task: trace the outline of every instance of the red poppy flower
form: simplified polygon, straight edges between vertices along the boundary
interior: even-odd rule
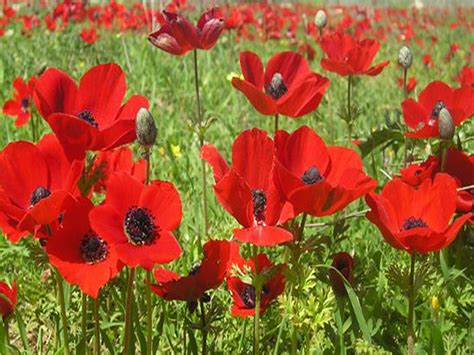
[[[286,198],[293,206],[297,213],[304,212],[314,216],[324,216],[332,214],[345,208],[348,204],[364,195],[376,187],[376,182],[364,173],[361,159],[353,149],[333,146],[327,147],[321,138],[309,127],[303,126],[291,134],[284,131],[277,131],[275,138],[276,154],[275,179],[280,189]]]
[[[202,298],[208,290],[214,289],[220,286],[224,280],[233,263],[239,254],[239,245],[235,242],[222,240],[222,241],[209,240],[203,247],[204,259],[199,263],[194,265],[187,276],[182,277],[171,271],[164,269],[155,269],[154,276],[157,284],[151,285],[151,289],[159,296],[166,300],[180,300],[190,302],[194,302]]]
[[[351,255],[345,252],[338,252],[334,257],[331,266],[333,267],[329,269],[329,276],[331,285],[334,292],[337,296],[341,297],[347,295],[347,291],[344,283],[344,279],[352,285],[353,285],[354,281],[354,261]]]
[[[151,270],[155,264],[162,264],[170,262],[178,258],[181,253],[181,248],[171,232],[179,226],[182,216],[182,208],[179,194],[171,183],[156,180],[147,185],[126,173],[121,172],[111,176],[107,187],[106,200],[104,204],[93,209],[90,214],[90,222],[93,230],[108,243],[115,246],[119,259],[130,267],[140,266],[147,270]]]
[[[321,48],[327,57],[321,59],[321,66],[325,69],[343,76],[352,75],[366,75],[375,76],[381,73],[384,68],[389,64],[388,60],[371,67],[371,64],[380,47],[380,43],[372,39],[366,39],[359,41],[350,35],[342,32],[335,32],[335,33],[323,36],[320,42]]]
[[[244,228],[234,230],[234,235],[239,241],[261,246],[272,246],[286,242],[292,239],[292,234],[286,230],[276,226],[285,218],[282,214],[284,201],[273,182],[274,148],[273,142],[266,132],[255,128],[241,133],[234,142],[232,149],[232,167],[230,168],[215,147],[208,145],[204,146],[201,151],[201,157],[211,165],[214,171],[215,180],[214,191],[219,202]]]
[[[16,283],[14,280],[11,286],[4,282],[0,282],[0,314],[4,320],[13,312],[16,306],[17,302],[17,288]]]
[[[411,93],[415,87],[417,83],[417,82],[415,77],[411,77],[408,79],[407,86],[407,93]],[[403,89],[403,87],[404,83],[403,78],[399,77],[397,81],[398,86]]]
[[[46,70],[35,82],[34,99],[39,112],[48,123],[56,134],[70,159],[83,159],[87,150],[108,150],[134,141],[136,137],[135,128],[136,114],[141,107],[148,108],[148,101],[144,96],[132,95],[126,104],[122,104],[126,89],[125,75],[120,67],[115,64],[101,64],[89,70],[81,79],[78,87],[72,79],[65,73],[54,68]]]
[[[274,266],[265,254],[259,254],[257,258],[258,266],[256,271],[254,260],[251,258],[246,261],[240,259],[237,265],[243,272],[245,268],[249,268],[252,272],[260,274],[266,270],[273,268],[278,268],[274,275],[264,284],[261,295],[260,314],[264,314],[269,305],[284,291],[285,285],[285,279],[281,269],[283,265]],[[231,310],[232,316],[246,317],[255,315],[256,297],[256,291],[254,286],[243,282],[239,277],[234,276],[227,279],[227,286],[232,295],[233,303]]]
[[[447,174],[437,174],[434,180],[428,179],[423,181],[417,189],[405,183],[400,179],[395,179],[386,184],[381,194],[369,193],[366,197],[366,201],[372,210],[367,213],[367,218],[378,227],[384,238],[392,247],[412,253],[426,253],[439,250],[447,246],[452,242],[463,225],[472,215],[466,214],[454,220],[453,224],[449,224],[456,210],[457,193],[455,180]]]
[[[14,89],[16,90],[13,96],[13,99],[7,101],[4,105],[2,110],[5,115],[13,116],[16,117],[15,126],[19,127],[22,126],[28,122],[30,118],[31,96],[31,89],[34,78],[31,78],[28,83],[25,83],[21,77],[18,77],[14,80],[13,85]]]
[[[320,103],[323,95],[329,85],[329,79],[311,71],[310,67],[302,55],[292,52],[282,52],[272,57],[267,64],[265,70],[259,57],[254,52],[242,52],[239,57],[244,80],[236,77],[232,78],[232,85],[244,94],[257,111],[265,115],[271,115],[280,114],[291,117],[299,117],[314,111]]]
[[[453,89],[443,82],[436,81],[429,84],[420,94],[417,101],[411,98],[405,100],[402,104],[403,115],[406,124],[415,131],[405,133],[408,136],[418,138],[427,138],[439,136],[438,120],[441,109],[445,108],[450,112],[455,126],[458,126],[472,114],[472,101],[474,97],[473,91],[466,87],[457,89]]]
[[[423,64],[428,67],[433,67],[434,65],[434,63],[432,59],[430,54],[424,54],[422,58]]]
[[[458,80],[461,85],[461,86],[465,86],[469,87],[474,90],[474,67],[469,67],[465,66],[461,71],[458,76]]]
[[[217,9],[218,8],[212,8],[203,13],[195,27],[182,15],[163,11],[165,22],[158,31],[151,33],[148,37],[149,41],[155,46],[171,54],[178,55],[185,55],[189,50],[200,49],[207,50],[212,48],[216,43],[220,35],[224,28],[224,21]]]
[[[83,168],[83,162],[75,161],[70,163],[67,159],[63,150],[57,139],[52,133],[44,136],[36,145],[25,141],[10,143],[0,154],[0,226],[9,239],[14,242],[29,233],[35,233],[38,227],[55,221],[60,213],[64,202],[70,194],[78,195],[77,182]]]
[[[65,280],[71,284],[78,285],[83,292],[97,299],[100,289],[119,273],[123,265],[119,260],[117,253],[113,244],[107,242],[90,227],[88,214],[94,205],[87,199],[81,198],[64,212],[60,228],[56,228],[48,238],[46,249],[51,264],[56,267]]]
[[[93,44],[97,41],[98,37],[98,35],[96,30],[93,26],[92,28],[84,29],[83,28],[80,32],[80,36],[83,41],[88,44]]]

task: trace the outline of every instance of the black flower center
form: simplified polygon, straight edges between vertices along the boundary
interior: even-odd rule
[[[23,98],[21,101],[21,106],[22,110],[26,112],[27,110],[28,112],[29,104],[29,99],[27,98]]]
[[[439,100],[439,102],[438,100],[434,106],[433,106],[431,114],[431,118],[434,119],[438,119],[440,114],[440,111],[444,108],[446,108],[446,106],[443,101]]]
[[[107,242],[102,239],[98,236],[92,231],[89,231],[83,238],[81,242],[80,249],[80,253],[82,258],[86,263],[91,264],[95,264],[105,260],[108,254],[108,246]]]
[[[189,272],[188,276],[196,275],[200,269],[201,267],[201,262],[196,262],[191,268]]]
[[[284,84],[282,76],[280,73],[275,73],[272,78],[270,83],[266,89],[267,94],[268,94],[275,100],[277,100],[285,94],[288,90],[286,85]]]
[[[321,175],[319,170],[314,166],[309,167],[304,173],[301,178],[305,185],[311,185],[316,183],[324,179]]]
[[[80,112],[77,115],[78,118],[86,122],[92,126],[96,128],[98,127],[98,124],[94,118],[90,111],[84,110]]]
[[[267,202],[265,191],[256,189],[252,190],[253,212],[255,218],[257,222],[260,222],[265,220],[264,214]]]
[[[157,229],[154,222],[154,217],[151,212],[151,211],[146,208],[137,207],[137,206],[130,207],[125,216],[123,224],[124,224],[124,230],[129,240],[129,242],[135,245],[147,245],[151,244],[154,240],[157,234]]]
[[[32,193],[31,197],[30,198],[30,206],[34,206],[35,205],[41,200],[51,195],[51,192],[46,188],[42,186],[39,186],[35,188],[35,189]]]
[[[409,230],[415,228],[423,227],[427,227],[427,225],[425,221],[424,221],[420,218],[416,218],[412,216],[405,220],[402,226],[402,230]]]

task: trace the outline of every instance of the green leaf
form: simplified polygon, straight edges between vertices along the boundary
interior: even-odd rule
[[[0,353],[3,354],[7,354],[8,344],[7,346],[7,341],[6,330],[4,324],[4,322],[0,320]]]
[[[17,322],[22,343],[23,347],[26,350],[24,351],[28,351],[29,346],[28,345],[28,341],[26,329],[25,325],[19,312],[15,312],[15,315]]]
[[[370,343],[372,342],[371,336],[371,332],[364,317],[360,303],[358,298],[354,291],[348,282],[344,279],[347,292],[352,308],[356,317],[356,319],[361,330],[365,340]]]
[[[431,329],[431,340],[432,350],[434,350],[434,354],[439,355],[444,355],[445,351],[443,342],[442,333],[439,327],[434,323],[433,322]]]

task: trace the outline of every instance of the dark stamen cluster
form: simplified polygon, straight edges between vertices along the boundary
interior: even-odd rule
[[[274,100],[277,100],[285,94],[288,90],[286,85],[284,84],[282,76],[280,73],[275,73],[272,78],[270,83],[266,89],[266,93],[270,95]]]
[[[252,285],[246,285],[242,292],[241,296],[244,303],[247,308],[255,308],[256,302],[256,291],[254,286]],[[267,286],[265,284],[262,289],[262,296],[267,295],[269,291]]]
[[[433,107],[431,114],[431,118],[434,119],[438,119],[440,114],[440,111],[444,108],[446,108],[446,106],[443,101],[440,100],[436,102],[436,103]]]
[[[91,264],[95,264],[105,260],[108,254],[108,246],[107,242],[102,239],[92,231],[89,231],[83,238],[81,242],[80,249],[80,253],[83,260],[87,263]]]
[[[34,206],[35,205],[41,200],[51,195],[51,192],[46,188],[42,186],[39,186],[35,188],[35,189],[32,193],[31,197],[30,198],[30,206]]]
[[[191,268],[188,275],[190,276],[192,275],[196,275],[200,269],[201,267],[201,262],[198,262],[194,264]]]
[[[90,111],[85,110],[83,111],[82,111],[77,114],[77,117],[86,122],[92,126],[96,128],[98,128],[98,124],[91,113]]]
[[[156,237],[157,231],[154,221],[154,217],[151,212],[151,211],[146,208],[131,206],[125,216],[123,224],[124,226],[124,230],[130,242],[135,245],[148,245],[152,243]]]
[[[256,189],[252,190],[252,194],[253,206],[254,216],[257,221],[262,221],[265,219],[264,214],[267,202],[265,191]]]
[[[27,112],[29,107],[29,99],[27,98],[23,98],[21,101],[21,107],[24,112]]]
[[[301,178],[305,185],[309,185],[314,184],[324,179],[321,175],[318,169],[314,166],[312,166],[306,170]]]
[[[423,227],[427,227],[427,224],[420,218],[416,218],[412,216],[407,219],[404,222],[402,226],[402,230],[409,230],[415,228]]]

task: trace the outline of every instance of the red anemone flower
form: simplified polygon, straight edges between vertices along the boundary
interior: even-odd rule
[[[14,80],[13,85],[14,89],[16,90],[13,96],[13,99],[7,101],[4,105],[2,110],[5,115],[13,116],[16,117],[15,126],[19,127],[22,126],[28,122],[30,118],[31,96],[31,89],[34,78],[31,78],[28,83],[25,83],[21,77],[18,77]]]
[[[46,70],[35,82],[34,99],[39,112],[48,123],[56,134],[70,159],[83,159],[87,150],[108,150],[134,141],[136,137],[135,128],[136,115],[139,109],[143,107],[148,108],[148,101],[144,96],[132,95],[126,104],[122,104],[126,89],[125,74],[117,64],[101,64],[91,69],[83,75],[78,86],[66,73],[54,68]]]
[[[51,264],[56,267],[65,280],[71,284],[78,285],[83,292],[94,298],[97,298],[100,290],[107,282],[118,274],[123,266],[119,259],[114,245],[106,241],[91,228],[89,222],[89,212],[93,208],[93,204],[86,198],[81,198],[66,210],[63,214],[62,222],[60,227],[53,231],[46,244],[46,250]]]
[[[162,264],[170,262],[178,258],[181,253],[181,248],[171,232],[179,226],[182,216],[182,208],[179,195],[172,183],[155,180],[147,186],[127,173],[121,172],[112,176],[108,183],[105,203],[94,208],[90,213],[90,222],[93,230],[109,244],[114,244],[120,260],[131,268],[140,266],[147,270],[151,270],[155,264]]]
[[[450,245],[465,222],[471,217],[470,213],[457,218],[451,225],[450,222],[456,210],[457,193],[455,180],[447,174],[437,174],[434,180],[428,179],[423,181],[417,189],[405,183],[400,179],[395,179],[387,183],[380,194],[370,193],[366,196],[366,201],[372,210],[367,213],[367,218],[378,227],[386,241],[394,248],[404,250],[411,254],[416,253],[422,254],[439,250]]]
[[[208,145],[204,146],[201,151],[201,157],[209,163],[213,168],[215,180],[214,191],[219,202],[244,228],[234,230],[234,235],[239,241],[253,244],[259,246],[272,246],[286,242],[292,239],[292,234],[286,230],[276,226],[284,219],[288,220],[282,215],[284,200],[273,183],[274,145],[272,140],[265,131],[254,128],[241,133],[234,142],[232,149],[232,167],[230,168],[215,147]]]
[[[232,85],[244,94],[257,111],[265,115],[271,115],[280,114],[291,117],[299,117],[314,111],[320,103],[323,95],[330,83],[329,79],[311,71],[310,67],[302,55],[292,52],[282,52],[272,57],[267,64],[265,70],[259,57],[254,52],[242,52],[239,57],[244,80],[236,77],[232,78]]]
[[[182,277],[171,271],[164,269],[155,269],[154,276],[157,284],[151,285],[151,289],[159,296],[166,300],[180,300],[190,302],[196,302],[202,298],[208,290],[215,289],[221,285],[239,254],[239,246],[236,242],[223,240],[221,241],[210,240],[203,246],[204,258],[200,263],[193,266],[190,271],[188,276]]]
[[[84,29],[83,28],[80,32],[80,36],[83,41],[88,44],[93,44],[97,41],[98,37],[98,35],[96,30],[93,26],[92,28]]]
[[[260,314],[264,314],[269,305],[284,291],[285,283],[285,279],[281,270],[284,265],[273,265],[265,254],[259,254],[257,258],[258,265],[257,270],[253,259],[251,258],[246,261],[240,259],[237,265],[243,272],[245,268],[250,268],[251,271],[259,274],[267,270],[274,268],[278,269],[274,274],[263,286],[261,295]],[[256,291],[254,286],[246,283],[236,276],[232,276],[227,279],[227,286],[232,295],[233,303],[231,310],[232,316],[246,317],[255,315],[256,297]]]
[[[6,282],[0,282],[0,314],[4,320],[13,312],[16,306],[17,302],[17,288],[16,283],[17,282],[13,281],[10,287]]]
[[[353,75],[363,75],[375,76],[381,73],[384,68],[389,64],[389,61],[384,61],[372,67],[370,66],[380,47],[380,43],[372,39],[366,39],[359,41],[350,35],[345,33],[337,32],[332,34],[323,36],[320,42],[321,48],[327,57],[321,59],[321,66],[328,71],[334,72],[342,76]]]
[[[83,168],[83,162],[77,161],[70,163],[67,159],[63,150],[56,137],[52,134],[47,134],[35,145],[29,142],[23,141],[11,143],[0,153],[0,227],[10,240],[15,242],[29,233],[36,234],[37,228],[55,221],[60,213],[64,202],[70,194],[78,195],[77,183]]]
[[[334,257],[331,266],[333,267],[329,269],[329,276],[331,285],[334,292],[337,296],[341,297],[347,295],[347,291],[345,286],[344,279],[352,286],[354,282],[354,261],[351,255],[345,252],[338,252]]]
[[[183,55],[191,50],[200,49],[207,50],[212,48],[216,43],[220,35],[224,28],[224,21],[217,8],[211,8],[204,13],[198,21],[197,26],[193,26],[183,15],[163,11],[165,22],[158,31],[151,33],[148,37],[149,41],[155,46],[173,55]]]
[[[355,151],[349,148],[332,146],[327,147],[321,138],[309,127],[303,126],[291,134],[284,131],[277,131],[275,138],[276,153],[275,178],[280,189],[286,198],[293,206],[295,213],[304,212],[314,216],[327,216],[343,209],[350,203],[364,195],[376,187],[376,182],[364,173],[361,159]]]
[[[453,89],[446,84],[440,81],[434,81],[427,86],[420,94],[417,101],[411,98],[409,98],[402,103],[403,114],[405,123],[414,131],[405,133],[409,137],[422,138],[439,137],[438,119],[440,112],[443,108],[447,109],[451,115],[455,126],[459,125],[473,113],[472,101],[474,97],[473,91],[466,87],[457,89]]]
[[[461,86],[465,86],[469,87],[474,90],[474,67],[469,67],[465,66],[461,71],[458,76],[458,80],[461,85]]]

